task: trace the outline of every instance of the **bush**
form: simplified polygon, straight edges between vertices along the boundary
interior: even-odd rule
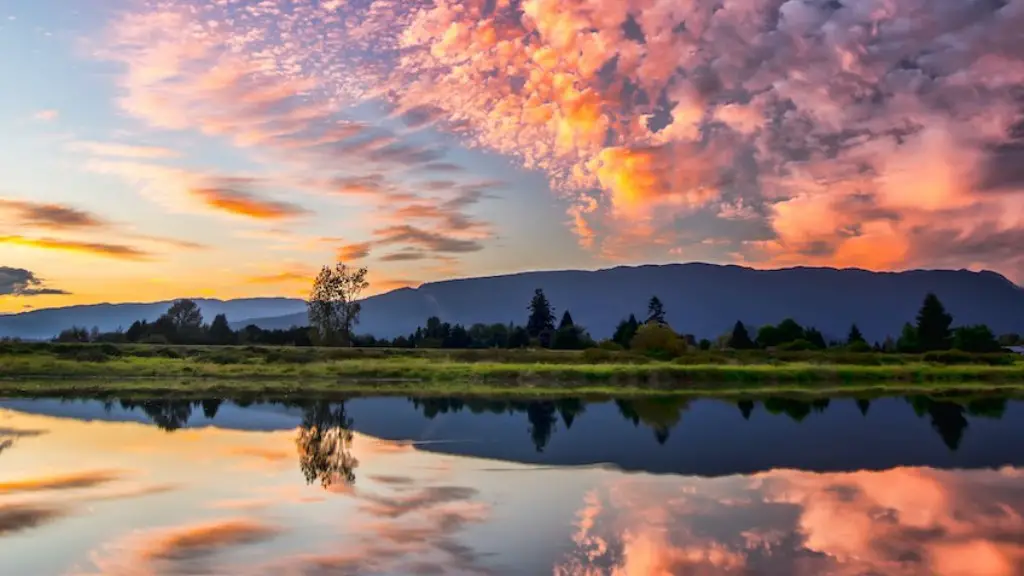
[[[630,350],[653,358],[664,359],[671,359],[680,356],[686,352],[687,348],[686,341],[679,337],[674,331],[667,327],[655,324],[645,324],[639,328],[630,343]]]
[[[799,339],[788,342],[778,345],[777,349],[781,351],[809,351],[818,349],[817,347],[807,340],[803,339]]]
[[[860,340],[862,341],[856,341],[846,346],[846,351],[853,353],[869,353],[873,351],[871,346],[867,342]]]
[[[597,364],[598,363],[608,363],[614,361],[617,351],[608,349],[601,347],[583,350],[582,357],[585,363]]]
[[[620,352],[624,350],[623,346],[612,340],[606,339],[598,342],[597,348],[608,351],[616,352]]]

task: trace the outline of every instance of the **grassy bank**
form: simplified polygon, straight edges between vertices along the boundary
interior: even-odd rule
[[[0,346],[0,393],[60,393],[68,390],[177,393],[184,392],[222,393],[231,391],[263,393],[342,392],[402,393],[432,391],[439,393],[564,393],[568,390],[580,393],[678,392],[699,394],[823,390],[833,392],[855,390],[937,391],[953,387],[1024,388],[1024,361],[1009,355],[960,355],[932,356],[834,353],[693,353],[667,362],[626,353],[597,350],[569,352],[542,350],[460,350],[352,349],[53,344],[8,344]]]

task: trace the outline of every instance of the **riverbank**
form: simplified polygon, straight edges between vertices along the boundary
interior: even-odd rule
[[[724,393],[877,390],[913,392],[969,388],[1024,389],[1024,363],[1010,356],[950,356],[961,364],[941,364],[916,356],[824,353],[796,355],[697,353],[666,361],[598,350],[581,352],[484,350],[319,349],[247,347],[205,347],[19,344],[0,349],[0,393],[58,394],[77,391],[124,393],[284,393],[363,392],[375,394],[440,393],[523,394],[588,393]]]

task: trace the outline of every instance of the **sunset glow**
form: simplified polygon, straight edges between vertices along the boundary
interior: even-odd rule
[[[206,296],[302,295],[317,267],[338,258],[371,268],[371,293],[446,278],[554,268],[595,268],[627,263],[701,261],[766,267],[820,265],[874,269],[943,268],[991,269],[1024,283],[1024,113],[1019,92],[1024,80],[1024,1],[977,2],[896,0],[800,1],[618,0],[97,0],[76,8],[55,0],[14,0],[0,9],[1,74],[0,125],[8,142],[0,166],[0,313],[80,303]]]

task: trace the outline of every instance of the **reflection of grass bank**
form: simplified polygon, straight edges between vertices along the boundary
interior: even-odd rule
[[[669,363],[630,355],[543,351],[473,350],[452,351],[371,349],[324,349],[241,347],[230,348],[39,344],[35,345],[8,345],[0,350],[0,393],[41,393],[79,390],[112,393],[138,391],[195,392],[258,392],[483,393],[609,393],[638,392],[720,393],[878,390],[915,391],[955,388],[1024,388],[1024,363],[1003,355],[953,357],[958,364],[938,364],[917,356],[837,354],[774,355],[728,354],[689,355]]]

